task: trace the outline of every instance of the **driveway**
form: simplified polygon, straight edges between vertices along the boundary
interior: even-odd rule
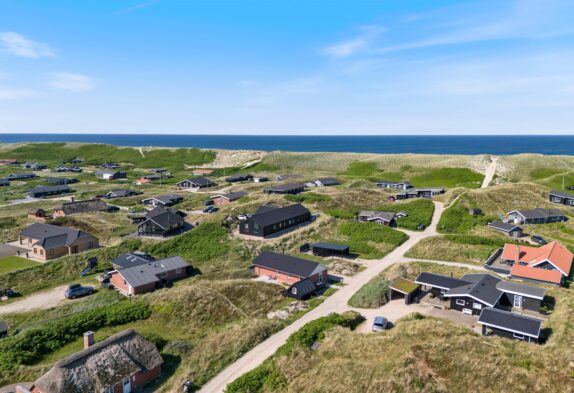
[[[398,320],[410,314],[417,312],[424,315],[428,315],[432,311],[433,307],[425,304],[416,304],[406,305],[404,299],[398,299],[391,301],[379,308],[375,309],[360,309],[352,308],[351,310],[358,312],[366,318],[366,321],[361,324],[357,329],[358,332],[363,333],[372,333],[371,328],[374,318],[378,316],[382,316],[386,318],[394,324]]]
[[[50,290],[34,294],[4,305],[0,305],[0,314],[8,314],[25,312],[37,309],[48,309],[56,306],[65,299],[65,292],[68,287],[67,285],[54,288]]]
[[[0,245],[0,258],[2,258],[16,255],[19,248],[14,246],[10,244],[4,244]]]
[[[422,239],[437,235],[436,227],[445,206],[439,202],[434,202],[435,210],[431,225],[423,232],[409,232],[410,238],[382,259],[370,263],[364,271],[358,273],[336,292],[326,299],[323,303],[300,318],[282,330],[262,342],[225,369],[203,386],[200,392],[209,393],[223,392],[227,385],[245,373],[252,370],[273,354],[284,343],[291,334],[299,330],[302,326],[311,321],[334,312],[341,313],[350,310],[347,303],[353,294],[388,267],[402,260],[405,253]]]

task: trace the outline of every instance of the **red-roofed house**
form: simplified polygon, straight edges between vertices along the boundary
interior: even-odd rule
[[[574,257],[574,254],[557,242],[551,242],[539,248],[512,244],[505,244],[501,257],[502,262],[511,265],[510,273],[512,277],[544,282],[561,285],[569,275],[571,270]]]

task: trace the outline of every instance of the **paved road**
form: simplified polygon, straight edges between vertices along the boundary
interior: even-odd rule
[[[227,385],[245,373],[252,370],[273,354],[284,343],[291,334],[299,330],[302,326],[311,321],[334,312],[339,313],[344,312],[350,309],[347,303],[351,296],[372,279],[378,275],[385,269],[395,263],[400,262],[407,251],[422,239],[437,235],[436,229],[438,221],[444,209],[443,203],[435,202],[435,210],[431,224],[424,232],[409,232],[410,237],[407,241],[380,260],[374,261],[363,271],[356,275],[321,304],[284,329],[273,335],[252,349],[203,386],[200,392],[207,393],[222,393]]]
[[[494,156],[491,156],[491,162],[485,171],[485,175],[481,188],[487,188],[490,184],[491,183],[496,172],[496,168],[498,157]]]

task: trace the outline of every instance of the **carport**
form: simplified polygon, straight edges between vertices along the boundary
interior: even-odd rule
[[[405,298],[405,304],[411,304],[420,292],[420,285],[412,281],[402,278],[398,278],[389,285],[387,294],[388,302],[400,298]]]

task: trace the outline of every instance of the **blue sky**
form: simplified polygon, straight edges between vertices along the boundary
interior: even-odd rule
[[[70,132],[243,134],[570,134],[574,133],[574,0],[486,0],[475,1],[423,0],[322,1],[140,0],[3,0],[0,4],[0,132]]]

